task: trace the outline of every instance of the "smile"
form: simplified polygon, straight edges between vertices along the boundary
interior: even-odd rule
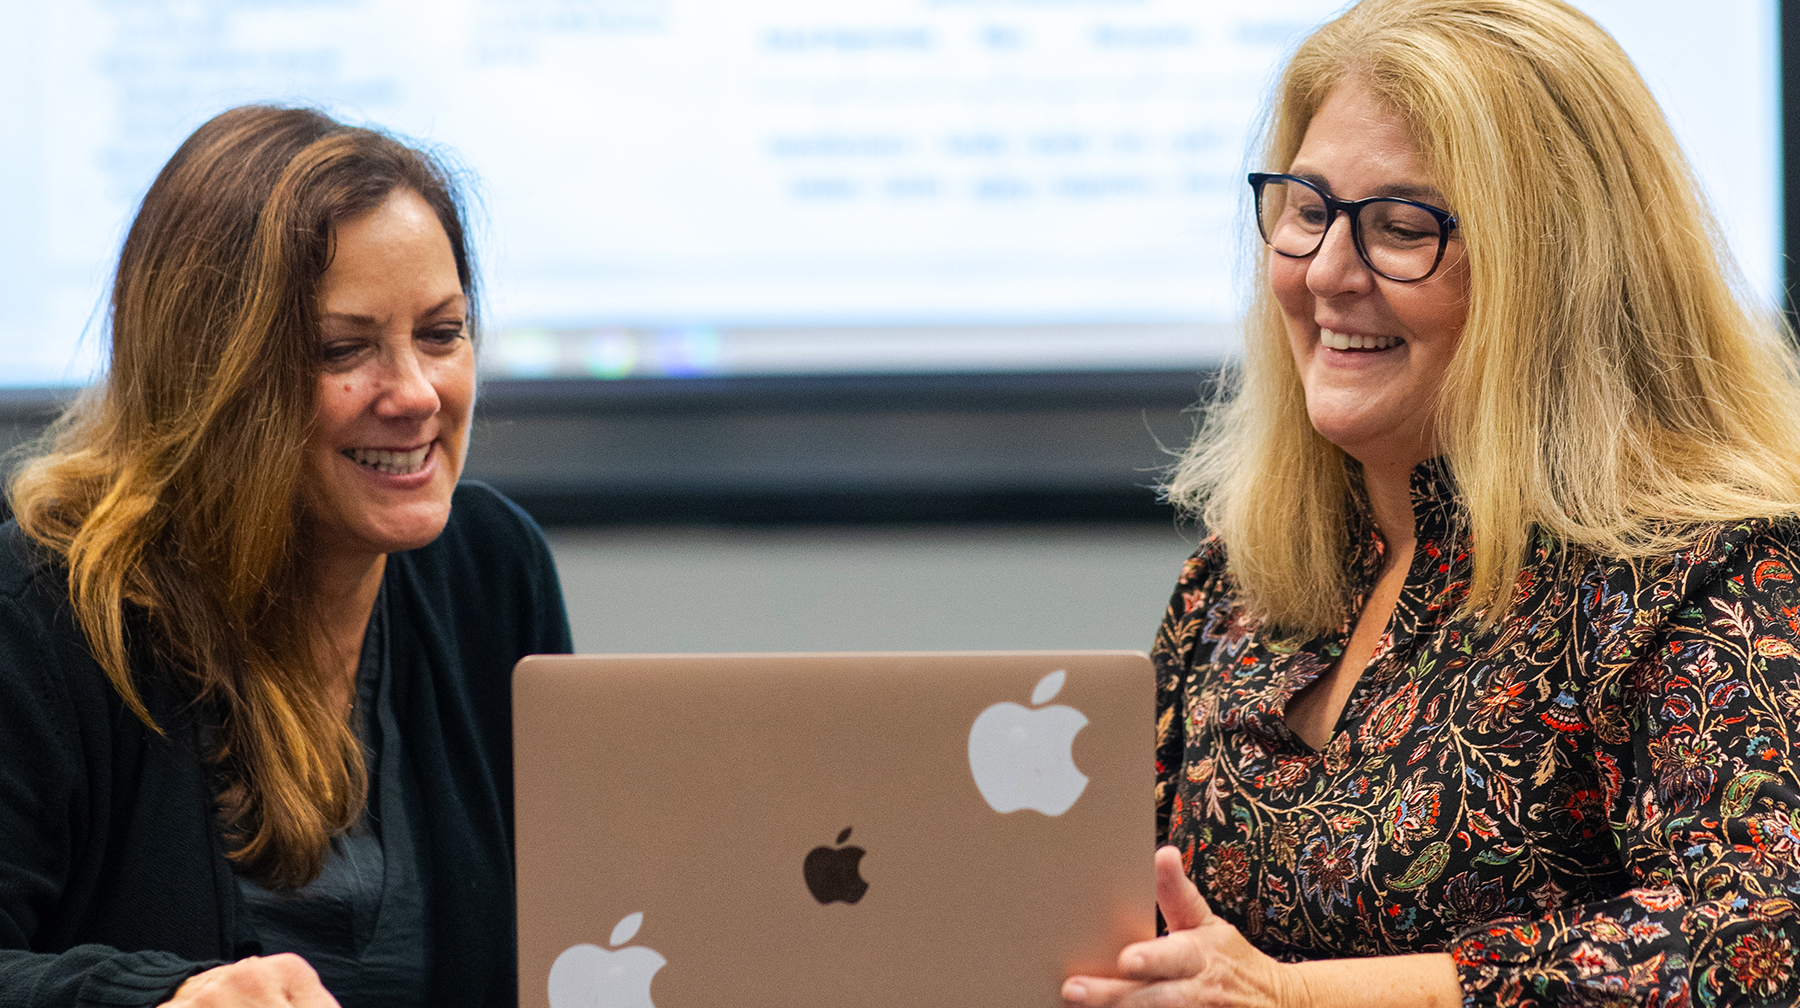
[[[1387,336],[1367,336],[1340,334],[1327,329],[1320,329],[1320,342],[1325,347],[1338,350],[1384,350],[1402,344],[1403,339]]]
[[[428,444],[417,449],[400,451],[366,448],[349,448],[341,450],[343,455],[359,465],[390,475],[408,475],[421,470],[432,446]]]

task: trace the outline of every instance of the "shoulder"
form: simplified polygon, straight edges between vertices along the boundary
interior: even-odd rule
[[[1693,546],[1669,560],[1663,580],[1668,583],[1666,594],[1692,603],[1704,598],[1766,599],[1778,594],[1791,603],[1800,575],[1800,517],[1791,516],[1773,519],[1753,519],[1707,529]]]
[[[1538,548],[1535,562],[1523,573],[1509,622],[1529,625],[1567,612],[1574,622],[1569,625],[1586,650],[1619,663],[1637,659],[1657,639],[1695,618],[1710,619],[1719,605],[1779,601],[1794,605],[1795,579],[1800,575],[1800,519],[1788,517],[1746,519],[1696,526],[1683,530],[1673,547],[1648,556],[1625,559],[1598,555],[1583,547],[1557,548],[1546,540]]]
[[[0,525],[0,600],[18,600],[40,592],[48,583],[54,583],[58,595],[64,582],[61,560],[53,552],[24,533],[15,521],[8,520]]]
[[[25,534],[13,520],[0,524],[0,650],[27,653],[40,650],[48,663],[51,649],[86,657],[86,648],[69,603],[67,570],[59,554]]]
[[[456,538],[471,538],[494,542],[501,546],[535,546],[543,542],[543,535],[538,525],[522,508],[487,484],[475,481],[466,481],[458,485],[453,494],[451,515],[446,527],[446,536]]]
[[[1764,558],[1770,554],[1793,555],[1800,552],[1800,515],[1788,515],[1774,518],[1756,518],[1715,526],[1705,531],[1698,539],[1694,548],[1696,556],[1723,564],[1740,563],[1749,558]]]
[[[1183,565],[1166,617],[1170,621],[1178,620],[1232,601],[1233,585],[1228,572],[1228,559],[1224,543],[1216,536],[1207,536]]]
[[[26,535],[13,520],[0,525],[0,709],[6,709],[9,731],[24,732],[35,717],[47,718],[46,735],[61,736],[76,719],[106,719],[117,702],[116,693],[92,658],[68,600],[66,568],[54,552]]]
[[[442,534],[427,546],[401,554],[409,565],[430,568],[474,569],[487,574],[507,570],[553,568],[542,531],[526,512],[493,488],[479,482],[463,482],[455,488],[450,515]]]
[[[428,546],[389,557],[401,591],[419,607],[419,615],[443,626],[478,627],[494,639],[516,637],[527,652],[567,651],[567,622],[554,560],[542,531],[524,510],[489,486],[468,481],[455,489],[450,517],[442,534]]]
[[[1784,516],[1771,518],[1753,518],[1694,527],[1682,536],[1680,546],[1655,555],[1630,561],[1591,559],[1582,578],[1593,585],[1602,581],[1632,597],[1637,609],[1663,608],[1723,591],[1735,594],[1743,589],[1760,590],[1768,583],[1790,583],[1800,570],[1800,517]]]
[[[1236,601],[1232,580],[1228,573],[1225,546],[1215,535],[1202,541],[1184,565],[1169,602],[1152,648],[1152,656],[1160,667],[1172,668],[1189,664],[1196,648],[1228,639],[1241,640],[1251,627]]]

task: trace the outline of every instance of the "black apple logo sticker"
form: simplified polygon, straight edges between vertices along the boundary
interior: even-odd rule
[[[842,846],[850,837],[853,828],[847,826],[836,838],[837,848],[821,846],[810,851],[804,860],[803,874],[807,887],[815,899],[823,905],[838,901],[850,904],[856,904],[868,890],[868,884],[860,875],[860,862],[866,852],[862,847]]]

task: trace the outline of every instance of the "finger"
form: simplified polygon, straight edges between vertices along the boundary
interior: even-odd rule
[[[1075,976],[1065,981],[1061,992],[1064,1004],[1084,1008],[1111,1008],[1129,995],[1142,988],[1144,984],[1135,981],[1101,977]]]
[[[1157,901],[1171,933],[1201,926],[1213,918],[1210,909],[1184,868],[1179,850],[1171,845],[1158,849],[1155,856]]]
[[[167,1008],[339,1008],[338,1003],[323,986],[311,966],[300,956],[288,953],[267,957],[251,957],[197,974],[185,981],[167,1004]]]
[[[206,970],[188,977],[177,989],[168,1001],[164,1002],[165,1008],[186,1008],[194,1004],[199,991],[214,980],[213,970]]]
[[[1200,972],[1207,962],[1208,952],[1199,936],[1200,932],[1191,929],[1172,933],[1167,936],[1127,946],[1119,956],[1120,973],[1129,980],[1146,983],[1189,978]]]
[[[291,953],[284,953],[263,960],[280,979],[281,991],[286,1000],[285,1004],[298,1008],[339,1008],[338,1002],[323,986],[315,970],[301,956]]]
[[[256,1002],[246,999],[254,996],[244,991],[240,964],[232,963],[195,973],[186,979],[177,989],[174,995],[164,1004],[165,1008],[223,1008]]]

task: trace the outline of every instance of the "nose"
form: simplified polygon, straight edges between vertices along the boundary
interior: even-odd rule
[[[1351,223],[1346,215],[1339,211],[1328,225],[1322,242],[1309,263],[1306,276],[1308,289],[1317,297],[1328,298],[1347,294],[1368,292],[1373,286],[1373,275],[1355,247]]]
[[[429,372],[429,366],[408,338],[395,346],[390,344],[385,353],[381,390],[375,404],[376,414],[385,419],[425,419],[437,413],[442,404]]]

